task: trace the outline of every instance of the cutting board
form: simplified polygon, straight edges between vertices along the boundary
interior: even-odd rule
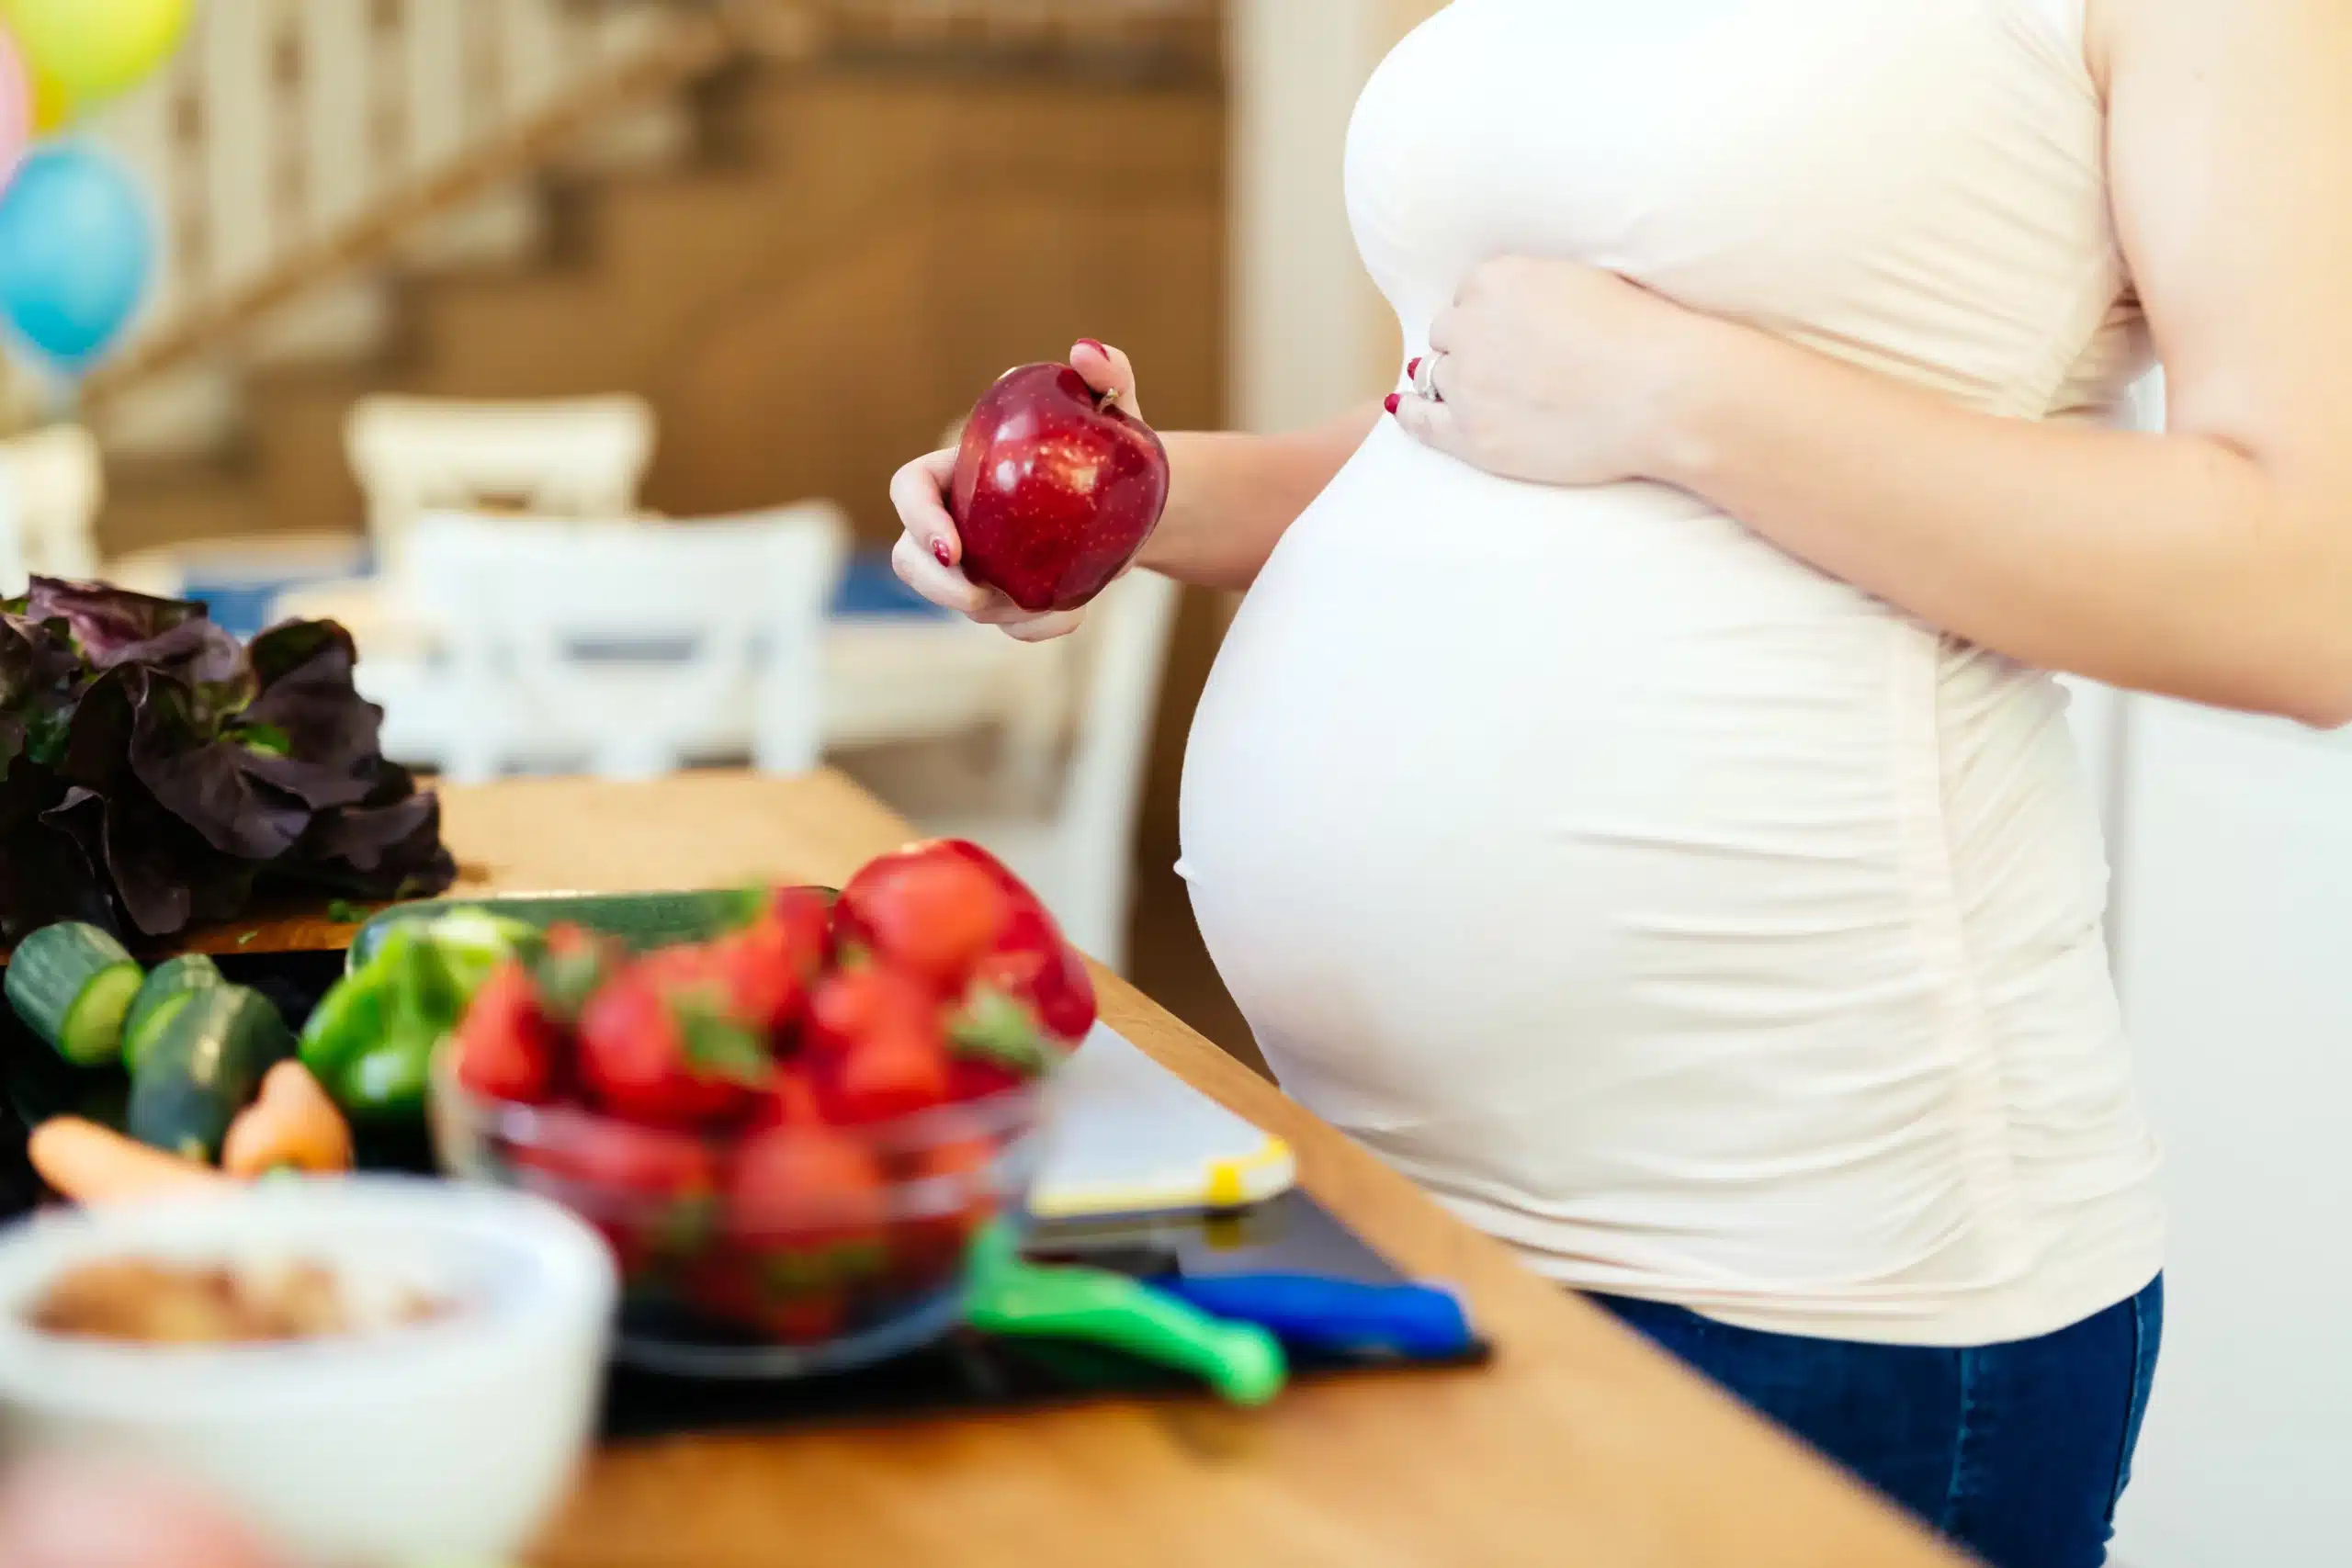
[[[1240,1210],[1267,1201],[1287,1191],[1296,1181],[1296,1164],[1287,1145],[1195,1090],[1105,1024],[1098,1023],[1054,1081],[1046,1150],[1030,1198],[1030,1210],[1041,1221]]]

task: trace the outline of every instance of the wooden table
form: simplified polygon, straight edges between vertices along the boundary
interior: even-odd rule
[[[1520,1267],[1504,1249],[1453,1220],[1406,1181],[1115,977],[1098,976],[1107,1021],[1198,1088],[1291,1141],[1312,1192],[1402,1267],[1462,1285],[1498,1354],[1486,1369],[1361,1376],[1290,1390],[1269,1410],[1241,1413],[1202,1400],[1112,1403],[1060,1411],[668,1440],[604,1451],[539,1557],[550,1568],[784,1564],[1134,1568],[1206,1563],[1222,1568],[1540,1563],[1597,1568],[1870,1564],[1876,1568],[1953,1568],[1957,1559],[1603,1315]],[[844,779],[695,774],[642,786],[535,780],[447,792],[446,831],[476,891],[639,890],[740,884],[763,877],[838,883],[866,858],[906,839],[905,826]]]

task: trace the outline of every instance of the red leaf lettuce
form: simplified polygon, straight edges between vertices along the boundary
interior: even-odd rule
[[[11,940],[52,919],[79,918],[153,937],[243,914],[258,889],[300,886],[379,898],[440,892],[455,876],[440,838],[437,801],[379,750],[381,713],[353,688],[354,645],[343,627],[329,622],[285,622],[243,645],[209,620],[202,604],[148,597],[101,585],[35,578],[27,595],[0,604],[0,934]]]

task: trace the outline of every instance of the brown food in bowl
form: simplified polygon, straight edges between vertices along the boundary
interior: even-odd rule
[[[448,1304],[411,1292],[379,1312],[358,1312],[332,1272],[312,1263],[266,1269],[238,1269],[219,1265],[184,1265],[131,1258],[83,1264],[56,1279],[28,1316],[33,1327],[52,1334],[126,1343],[186,1346],[254,1344],[320,1338],[416,1325],[447,1315]]]

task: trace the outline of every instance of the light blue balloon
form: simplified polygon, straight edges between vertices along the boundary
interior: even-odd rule
[[[155,261],[154,229],[144,197],[131,175],[114,158],[84,145],[64,143],[39,150],[26,159],[0,199],[0,312],[17,335],[62,370],[79,371],[102,355],[130,324],[146,291]]]

